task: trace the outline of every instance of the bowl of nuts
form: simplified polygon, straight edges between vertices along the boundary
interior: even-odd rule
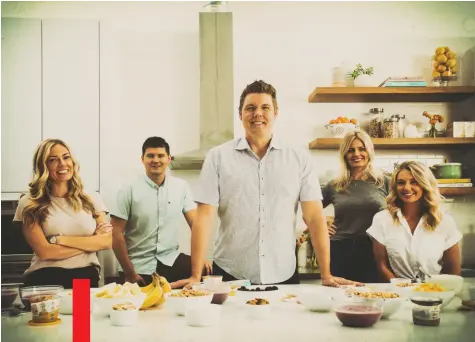
[[[256,298],[250,300],[246,302],[247,312],[248,310],[248,317],[252,319],[263,319],[267,318],[270,314],[270,303],[267,299],[261,298],[256,297]]]
[[[387,292],[367,291],[361,292],[357,291],[353,291],[352,295],[353,301],[359,303],[364,302],[368,300],[378,300],[382,301],[382,318],[388,318],[399,310],[405,300],[398,294],[394,292]]]
[[[203,304],[210,304],[213,298],[213,293],[208,291],[196,290],[192,290],[185,290],[173,291],[165,294],[166,298],[166,302],[165,305],[168,310],[168,307],[171,311],[180,316],[185,316],[186,310],[195,306]]]
[[[266,299],[272,301],[280,300],[282,296],[281,292],[277,286],[272,286],[261,285],[257,286],[242,286],[236,289],[236,296],[237,300],[241,303],[245,303],[250,300],[256,298],[261,298]]]

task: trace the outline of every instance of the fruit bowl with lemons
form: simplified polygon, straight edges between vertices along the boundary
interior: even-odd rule
[[[457,79],[457,68],[456,53],[446,46],[442,47],[438,47],[435,51],[435,53],[432,58],[432,80],[436,82],[445,82],[452,81]]]
[[[358,123],[356,119],[352,118],[353,119],[350,119],[346,117],[339,117],[337,118],[328,122],[330,123],[324,126],[330,131],[330,132],[334,138],[343,138],[347,133],[352,132],[359,129]]]

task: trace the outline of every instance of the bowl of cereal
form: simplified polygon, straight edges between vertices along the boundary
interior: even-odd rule
[[[259,319],[257,320],[266,319],[270,314],[270,303],[267,299],[261,298],[256,297],[246,302],[246,308],[248,312],[248,317],[252,319]]]
[[[388,318],[398,311],[401,307],[404,301],[404,300],[398,293],[394,292],[372,291],[366,292],[362,292],[354,291],[352,296],[353,296],[355,302],[363,302],[368,299],[372,300],[374,299],[378,299],[382,301],[382,318]]]
[[[208,291],[198,290],[184,290],[174,291],[165,294],[166,298],[166,302],[165,306],[177,315],[184,316],[187,309],[192,308],[195,306],[203,304],[210,304],[213,298],[213,293]]]
[[[116,326],[131,326],[136,324],[138,320],[138,309],[133,303],[129,302],[122,302],[124,303],[119,303],[112,306],[112,310],[110,313],[110,321],[111,325]]]

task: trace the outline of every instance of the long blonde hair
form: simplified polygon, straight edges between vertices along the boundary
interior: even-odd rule
[[[407,161],[400,164],[393,172],[390,185],[390,191],[387,199],[388,209],[392,216],[395,223],[400,223],[397,214],[398,210],[403,208],[404,204],[397,194],[397,179],[398,175],[401,171],[406,170],[410,172],[419,185],[423,190],[423,195],[421,198],[421,207],[423,215],[426,217],[425,226],[429,231],[434,231],[441,221],[442,217],[439,207],[442,198],[441,197],[435,177],[428,167],[421,163],[416,161]]]
[[[374,146],[369,135],[362,131],[356,131],[346,134],[340,146],[340,157],[341,171],[340,176],[331,182],[331,183],[335,188],[337,192],[343,192],[347,190],[352,181],[351,176],[351,169],[346,159],[346,155],[348,152],[353,141],[357,139],[362,142],[368,154],[368,162],[365,167],[362,179],[364,181],[374,182],[377,187],[384,187],[384,175],[381,171],[374,168],[373,166],[373,162],[375,158]]]
[[[82,182],[78,174],[79,166],[72,155],[69,146],[61,140],[57,139],[46,139],[38,146],[33,158],[33,179],[29,184],[30,203],[26,205],[23,211],[23,222],[26,227],[36,222],[42,225],[48,216],[51,203],[51,184],[49,180],[49,171],[46,164],[52,148],[58,144],[64,146],[70,153],[74,169],[72,178],[68,182],[69,188],[67,198],[76,213],[82,209],[94,216],[95,212],[93,203],[90,197],[84,193]]]

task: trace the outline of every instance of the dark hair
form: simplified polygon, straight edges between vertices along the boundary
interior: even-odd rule
[[[275,109],[278,109],[277,101],[276,96],[276,92],[275,88],[271,85],[267,83],[262,80],[257,80],[252,83],[247,85],[245,89],[243,91],[240,98],[239,111],[240,114],[242,111],[242,109],[245,99],[248,94],[257,93],[263,93],[271,95],[273,103]]]
[[[169,145],[163,138],[159,137],[148,137],[143,144],[142,149],[142,156],[144,156],[147,148],[165,148],[167,154],[170,155],[170,149]]]

